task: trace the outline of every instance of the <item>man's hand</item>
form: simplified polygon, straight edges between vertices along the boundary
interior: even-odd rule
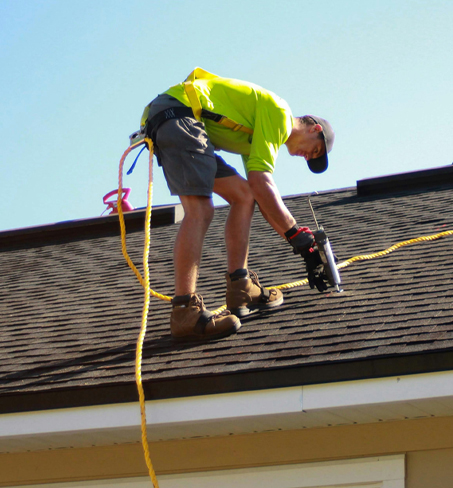
[[[293,249],[294,254],[301,254],[304,259],[306,254],[308,254],[313,247],[315,243],[313,234],[308,227],[294,227],[284,234]]]
[[[326,274],[324,270],[324,265],[321,258],[318,250],[315,245],[307,254],[304,258],[306,264],[306,268],[308,275],[309,285],[311,289],[317,288],[319,292],[327,291],[327,286],[326,282],[328,279]]]
[[[293,248],[293,253],[301,255],[305,262],[308,276],[309,285],[311,289],[317,288],[321,292],[327,290],[327,284],[326,286],[327,277],[324,271],[324,266],[317,247],[315,244],[313,234],[308,227],[302,228],[294,227],[284,234]]]

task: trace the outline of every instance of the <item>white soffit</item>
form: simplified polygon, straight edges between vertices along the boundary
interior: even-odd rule
[[[149,441],[215,436],[364,423],[384,421],[447,416],[453,415],[453,371],[444,372],[286,388],[152,401],[146,402]],[[10,452],[133,442],[140,442],[140,412],[138,403],[129,403],[0,415],[0,452]]]

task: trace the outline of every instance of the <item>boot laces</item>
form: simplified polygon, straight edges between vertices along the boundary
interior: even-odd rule
[[[195,294],[191,299],[192,305],[200,309],[200,313],[206,310],[202,296],[198,294]],[[228,310],[224,310],[212,315],[212,319],[213,319],[226,316],[231,314],[232,313]]]
[[[191,304],[196,307],[201,309],[200,310],[200,311],[204,311],[205,309],[203,298],[200,294],[194,294],[191,298]]]
[[[257,273],[251,270],[248,270],[249,275],[253,283],[260,288],[263,289],[263,286],[260,284]],[[270,288],[269,291],[271,295],[275,295],[277,294],[277,290],[274,288]]]
[[[257,286],[261,288],[263,287],[260,285],[257,273],[251,270],[248,270],[249,275],[253,283]]]

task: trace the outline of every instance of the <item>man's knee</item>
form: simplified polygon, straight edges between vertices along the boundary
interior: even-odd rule
[[[182,196],[180,197],[184,210],[184,219],[191,220],[195,223],[198,223],[208,225],[210,224],[214,216],[214,208],[213,203],[211,198],[203,196],[189,195],[191,196]]]
[[[247,180],[238,175],[230,177],[216,179],[215,182],[214,191],[227,201],[230,205],[237,204],[248,206],[254,206],[254,198]]]

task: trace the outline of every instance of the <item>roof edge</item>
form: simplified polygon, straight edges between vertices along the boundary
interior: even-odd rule
[[[397,191],[404,191],[409,189],[422,188],[427,188],[431,186],[449,185],[453,184],[453,165],[420,170],[364,179],[357,181],[357,196],[364,196],[389,193]]]
[[[319,384],[356,380],[361,380],[446,371],[453,370],[453,355],[451,349],[435,353],[420,353],[404,356],[390,356],[378,358],[353,360],[323,364],[319,363],[295,367],[285,367],[270,369],[159,380],[143,380],[143,386],[147,400],[169,399],[225,393],[230,393]],[[0,395],[0,410],[3,414],[64,408],[90,406],[134,402],[138,400],[135,382],[110,385],[94,385],[86,387],[63,388],[58,390]]]
[[[119,234],[120,228],[118,213],[105,216],[59,222],[50,224],[0,231],[0,249],[18,244],[30,244],[37,245],[64,240],[70,240],[91,237],[97,237],[114,234]],[[154,206],[151,213],[151,227],[155,228],[180,222],[185,214],[181,204]],[[142,231],[144,228],[146,209],[139,209],[124,213],[124,217],[128,232]]]
[[[220,435],[242,434],[257,430],[278,430],[284,422],[285,429],[308,428],[383,421],[446,415],[453,413],[453,405],[426,407],[425,400],[452,399],[453,370],[447,372],[401,376],[319,385],[312,385],[215,395],[207,395],[167,400],[154,400],[145,402],[149,417],[147,424],[152,428],[151,440],[155,441],[181,438]],[[97,438],[102,444],[104,432],[108,431],[110,443],[116,431],[123,440],[126,433],[130,442],[139,440],[137,425],[137,402],[90,407],[84,407],[0,415],[0,451],[30,448],[34,438],[38,438],[41,444],[49,440],[48,448],[73,446],[77,436],[83,433],[90,433],[90,438],[83,441],[89,445]],[[51,444],[55,435],[60,436],[58,441],[64,443],[56,446]],[[387,409],[393,407],[399,410],[389,413]]]

